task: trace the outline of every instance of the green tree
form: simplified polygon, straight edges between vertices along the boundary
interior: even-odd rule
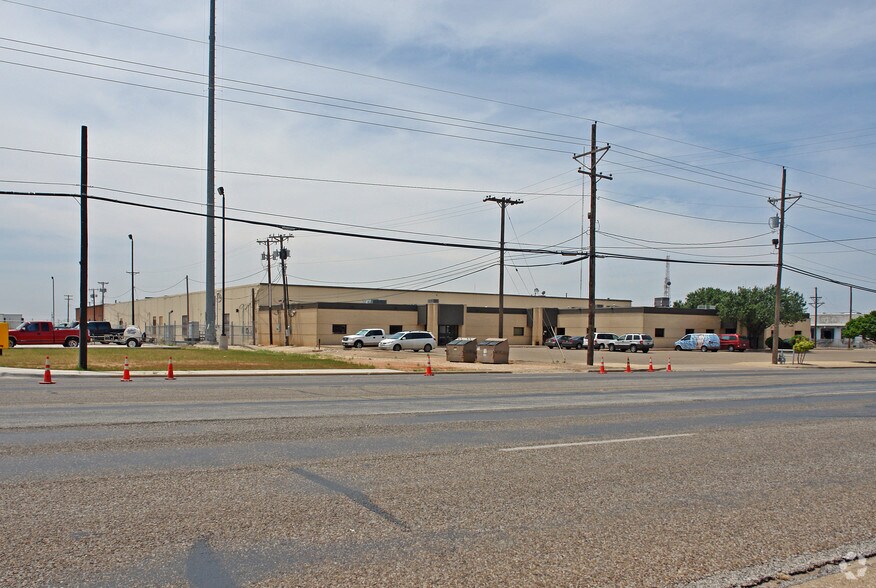
[[[873,311],[868,314],[853,319],[847,322],[842,332],[842,336],[846,338],[854,338],[860,336],[867,341],[876,343],[876,311]]]
[[[741,286],[734,292],[729,292],[717,305],[717,312],[723,321],[734,321],[743,325],[748,331],[749,339],[753,346],[760,340],[766,328],[774,322],[775,296],[775,286],[746,288]],[[780,310],[781,324],[792,324],[806,318],[806,304],[803,295],[784,287],[781,292]]]
[[[731,292],[717,288],[711,287],[701,287],[687,294],[685,301],[675,301],[673,306],[677,308],[683,308],[694,309],[699,306],[708,305],[716,306],[727,296],[731,294]]]

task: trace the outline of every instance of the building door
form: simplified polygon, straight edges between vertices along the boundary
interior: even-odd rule
[[[439,346],[445,345],[449,342],[458,338],[459,329],[459,325],[439,325],[438,330],[438,336],[437,341]]]

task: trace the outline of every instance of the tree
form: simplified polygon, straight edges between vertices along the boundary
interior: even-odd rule
[[[683,308],[694,309],[700,306],[716,306],[727,296],[731,294],[731,292],[717,288],[711,287],[701,287],[687,294],[685,301],[675,301],[673,306],[677,308]]]
[[[717,305],[717,312],[723,321],[735,321],[743,325],[748,332],[749,339],[753,344],[761,338],[766,328],[774,322],[775,300],[775,286],[746,288],[742,287],[722,298]],[[781,324],[792,324],[806,318],[806,304],[803,295],[784,287],[781,292],[780,310]]]
[[[854,338],[860,336],[865,340],[871,342],[876,343],[876,311],[873,311],[868,314],[853,319],[847,322],[842,332],[842,336],[846,338]]]

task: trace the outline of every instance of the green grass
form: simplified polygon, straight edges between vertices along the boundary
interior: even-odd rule
[[[88,369],[96,371],[119,371],[123,369],[125,356],[129,358],[130,369],[134,371],[165,371],[172,356],[174,371],[225,370],[284,370],[307,369],[367,369],[374,366],[353,364],[349,362],[307,354],[292,354],[263,350],[223,350],[204,348],[137,348],[89,346],[87,359]],[[29,348],[20,347],[4,350],[0,360],[0,367],[31,368],[44,368],[46,356],[50,357],[51,369],[78,369],[79,349],[61,348]]]

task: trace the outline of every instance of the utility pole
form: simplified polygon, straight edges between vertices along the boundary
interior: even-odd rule
[[[86,307],[87,303],[88,257],[88,232],[87,195],[88,176],[87,151],[88,141],[87,126],[82,125],[81,130],[80,181],[80,224],[81,228],[80,243],[80,286],[79,290],[80,304],[80,318],[79,331],[80,337],[78,369],[87,370],[87,350],[88,340]]]
[[[283,284],[283,297],[284,319],[284,345],[288,347],[290,334],[289,325],[289,310],[287,274],[287,265],[286,261],[289,256],[289,251],[285,248],[284,243],[286,239],[290,239],[292,235],[279,235],[270,237],[278,242],[280,247],[279,252],[274,253],[278,256],[281,262],[281,268]]]
[[[216,344],[216,332],[215,315],[216,311],[215,296],[215,248],[214,165],[215,107],[215,86],[216,6],[215,0],[210,0],[209,50],[208,65],[208,110],[207,133],[207,206],[206,215],[207,219],[206,236],[206,278],[205,335],[206,343]]]
[[[814,325],[813,342],[815,347],[817,347],[818,331],[818,308],[824,305],[824,302],[818,302],[822,297],[818,297],[818,289],[816,286],[814,289],[814,295],[815,296],[811,297],[812,301],[809,305],[814,307]]]
[[[853,291],[852,286],[849,286],[849,321],[853,320],[853,309],[852,305],[853,297]],[[850,336],[848,339],[848,348],[850,351],[852,344],[852,340]]]
[[[589,270],[588,297],[588,340],[587,365],[594,366],[595,328],[595,320],[596,260],[596,205],[597,183],[599,179],[612,180],[612,176],[599,174],[597,170],[597,165],[610,148],[610,144],[600,148],[596,148],[596,121],[591,126],[591,146],[590,151],[579,155],[573,155],[573,159],[581,165],[577,172],[590,176],[591,197],[589,217],[589,250],[588,254]],[[584,158],[590,155],[590,163],[589,168],[584,162]]]
[[[101,305],[103,306],[105,303],[105,295],[107,291],[106,286],[107,286],[109,282],[103,281],[98,281],[99,285],[101,286],[99,292],[100,290],[101,296]]]
[[[504,314],[504,266],[505,244],[505,210],[507,206],[524,203],[521,199],[514,200],[507,198],[497,198],[493,196],[489,196],[483,199],[484,202],[490,201],[495,202],[500,206],[501,214],[500,243],[499,293],[499,302],[498,337],[503,338],[504,334],[503,330]]]
[[[90,289],[91,293],[90,297],[92,302],[91,307],[92,305],[92,320],[97,320],[96,313],[96,305],[97,289]]]
[[[266,245],[267,253],[262,255],[262,259],[267,261],[268,283],[269,287],[268,292],[268,301],[269,313],[268,317],[269,329],[269,344],[273,346],[273,321],[272,317],[273,309],[272,279],[271,274],[271,269],[272,261],[270,249],[271,239],[269,238],[263,241],[257,241],[258,244]]]
[[[786,168],[782,167],[781,194],[779,199],[769,199],[769,203],[774,206],[778,201],[779,219],[779,236],[777,246],[778,257],[777,260],[777,274],[775,288],[774,319],[772,342],[772,354],[771,361],[774,366],[778,363],[778,350],[779,330],[781,322],[781,283],[783,264],[783,247],[785,220],[785,213],[791,207],[786,205]],[[789,198],[795,202],[801,197],[799,196]]]
[[[69,326],[70,320],[70,304],[73,297],[73,296],[69,294],[65,294],[67,295],[64,295],[67,306],[66,321]]]

